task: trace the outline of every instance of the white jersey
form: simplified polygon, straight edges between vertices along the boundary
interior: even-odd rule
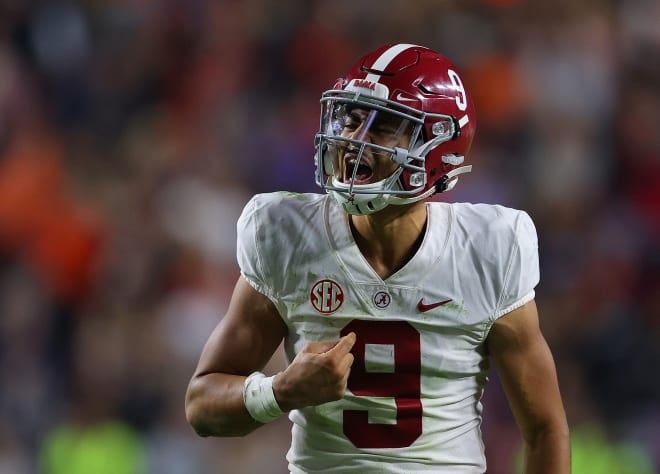
[[[347,216],[330,196],[316,194],[275,193],[256,195],[246,206],[238,223],[238,260],[243,276],[254,288],[272,300],[289,329],[284,348],[289,363],[307,342],[333,340],[352,331],[358,336],[353,351],[355,358],[344,399],[290,412],[293,443],[286,457],[292,473],[409,473],[416,472],[451,473],[484,473],[486,466],[480,428],[482,407],[480,401],[487,378],[488,362],[484,342],[495,319],[532,300],[539,277],[537,238],[533,223],[526,213],[496,205],[428,203],[428,220],[424,239],[415,255],[403,268],[383,281],[369,265],[353,240]]]

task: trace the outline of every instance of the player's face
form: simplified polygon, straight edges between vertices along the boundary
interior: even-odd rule
[[[338,114],[339,136],[388,148],[400,147],[408,148],[409,144],[411,127],[410,122],[394,114],[372,109],[373,110],[355,108],[345,110]],[[371,146],[362,146],[356,143],[347,143],[343,142],[338,150],[338,163],[339,177],[343,182],[348,183],[354,178],[353,184],[366,184],[376,182],[384,179],[391,175],[399,165],[391,160],[391,153]]]

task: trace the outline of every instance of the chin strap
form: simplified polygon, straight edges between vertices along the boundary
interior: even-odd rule
[[[471,172],[472,168],[472,165],[466,165],[454,169],[442,176],[440,180],[435,184],[434,191],[440,193],[448,191],[454,188],[458,180],[457,176],[466,173]]]
[[[471,171],[473,165],[466,165],[452,170],[441,177],[436,184],[426,191],[419,195],[411,197],[400,197],[393,194],[379,193],[377,189],[382,187],[376,185],[373,194],[368,193],[358,194],[362,199],[356,199],[355,195],[348,197],[348,189],[341,191],[335,188],[330,188],[328,191],[337,201],[347,213],[354,215],[366,215],[380,210],[389,205],[402,205],[411,204],[426,199],[436,193],[444,192],[453,188],[458,180],[457,176]],[[332,178],[328,177],[329,182]]]
[[[457,176],[466,173],[471,172],[472,168],[472,165],[466,165],[452,170],[444,175],[436,184],[436,185],[420,195],[413,197],[403,198],[393,195],[389,196],[387,200],[388,204],[399,205],[409,204],[423,200],[431,196],[436,193],[442,193],[451,190],[456,184],[458,180]]]
[[[432,187],[425,192],[417,196],[412,197],[404,198],[394,195],[389,195],[387,199],[388,204],[398,205],[402,205],[409,204],[423,200],[436,193],[435,188]]]

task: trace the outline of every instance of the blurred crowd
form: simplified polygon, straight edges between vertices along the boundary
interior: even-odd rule
[[[542,326],[555,357],[571,429],[576,474],[660,473],[660,111],[660,3],[656,0],[336,0],[329,2],[314,0],[0,0],[0,474],[138,474],[285,473],[290,424],[284,418],[242,439],[199,439],[186,424],[183,407],[185,389],[206,338],[224,312],[239,272],[235,260],[235,221],[251,194],[276,190],[314,192],[313,138],[319,123],[319,96],[361,55],[387,42],[405,42],[426,45],[450,57],[464,74],[478,108],[477,136],[468,160],[475,168],[446,199],[498,203],[527,210],[536,222],[540,240],[541,284],[536,290]],[[490,474],[512,474],[519,458],[520,438],[494,372],[485,393],[484,431]],[[279,370],[284,362],[279,351],[266,370]]]

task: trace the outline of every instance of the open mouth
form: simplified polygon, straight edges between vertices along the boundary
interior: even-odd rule
[[[355,172],[355,178],[352,184],[367,184],[373,176],[373,170],[371,166],[363,160],[360,160],[357,164],[357,158],[353,154],[345,156],[344,174],[343,179],[345,183],[349,183],[353,180],[353,175]]]

